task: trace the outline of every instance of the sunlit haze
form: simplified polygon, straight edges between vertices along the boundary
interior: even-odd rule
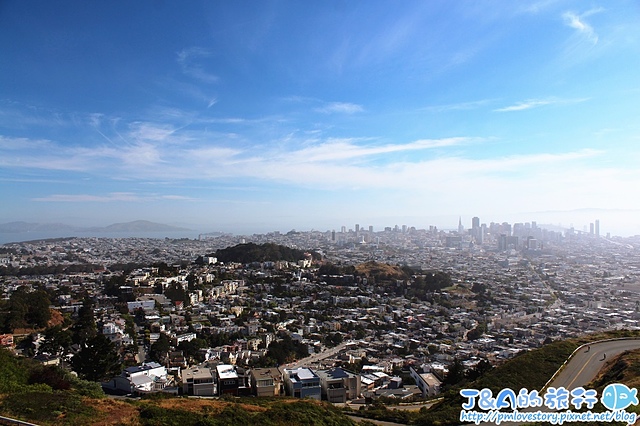
[[[527,221],[583,229],[598,219],[602,235],[640,235],[640,5],[635,1],[467,1],[320,1],[163,2],[5,1],[0,4],[0,223],[19,221],[95,226],[141,219],[205,231],[256,232],[364,227],[404,225],[455,229],[460,217],[468,228],[474,215],[484,223]]]

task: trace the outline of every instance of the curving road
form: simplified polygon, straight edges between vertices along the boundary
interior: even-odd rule
[[[615,340],[595,342],[579,348],[547,385],[547,387],[563,387],[570,391],[578,387],[588,385],[596,376],[606,361],[628,350],[640,349],[640,339],[624,339],[622,340]],[[500,426],[512,426],[525,424],[527,423],[502,422]],[[520,410],[523,412],[539,410],[537,409],[528,409]],[[494,423],[488,423],[484,422],[479,425],[494,425]],[[544,391],[540,391],[541,396]]]
[[[594,379],[606,361],[616,356],[625,351],[640,348],[640,339],[629,339],[627,340],[621,340],[605,341],[593,343],[586,347],[580,348],[552,381],[549,385],[556,388],[561,386],[571,390],[577,387],[586,385]]]

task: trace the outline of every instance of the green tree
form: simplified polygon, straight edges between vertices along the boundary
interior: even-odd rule
[[[149,354],[149,358],[160,363],[163,364],[167,357],[170,349],[170,342],[168,337],[164,333],[160,333],[160,336],[157,341],[152,344],[150,348]]]
[[[12,293],[8,303],[9,313],[6,319],[7,323],[5,327],[7,331],[11,331],[17,328],[27,327],[36,328],[45,328],[51,316],[50,307],[50,301],[47,293],[43,290],[31,291],[26,287],[22,286]]]
[[[44,335],[44,339],[39,348],[40,352],[45,352],[55,356],[67,354],[72,344],[72,338],[70,330],[65,330],[59,325],[57,326],[51,327],[45,330]]]
[[[183,288],[181,284],[174,282],[164,291],[164,295],[168,298],[175,303],[177,301],[183,301],[184,306],[188,306],[189,302],[188,294]]]
[[[49,295],[44,291],[39,290],[34,292],[29,293],[27,299],[28,307],[26,317],[26,321],[30,326],[34,326],[36,328],[42,328],[46,327],[51,316]]]
[[[78,311],[78,317],[72,329],[74,343],[81,344],[92,338],[97,334],[97,330],[94,315],[94,302],[88,297],[83,300],[83,305]]]
[[[461,361],[456,357],[453,363],[449,369],[449,371],[446,377],[444,383],[450,385],[454,385],[460,383],[465,377],[464,371],[464,367]]]
[[[135,324],[139,325],[140,326],[144,325],[146,320],[146,316],[145,312],[143,308],[139,307],[139,308],[135,310],[134,317]]]
[[[204,360],[199,351],[201,349],[208,347],[208,342],[204,339],[197,338],[190,341],[183,341],[178,345],[177,349],[183,352],[185,356],[200,361]]]
[[[121,365],[119,356],[116,351],[115,346],[108,338],[101,334],[99,334],[87,339],[80,350],[72,359],[72,365],[74,370],[83,378],[90,381],[99,381],[111,378],[121,372]]]

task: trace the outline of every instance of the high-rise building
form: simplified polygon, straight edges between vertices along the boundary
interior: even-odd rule
[[[464,233],[464,226],[462,224],[461,217],[459,217],[458,231],[460,234]]]
[[[480,226],[480,219],[477,217],[473,217],[472,220],[472,226],[471,233],[477,244],[481,244],[483,243],[483,239],[482,230]]]
[[[595,235],[595,228],[594,223],[590,223],[590,235]]]
[[[373,227],[371,224],[369,227],[369,233],[373,233]]]
[[[359,224],[355,224],[355,232],[358,233],[360,229],[360,225]]]
[[[498,240],[498,250],[501,251],[505,251],[507,248],[507,235],[505,234],[500,234]]]
[[[599,219],[596,219],[595,222],[595,236],[598,237],[600,236],[600,223]]]

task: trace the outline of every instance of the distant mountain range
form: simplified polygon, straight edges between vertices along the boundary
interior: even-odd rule
[[[178,227],[142,220],[122,223],[117,223],[104,227],[81,227],[58,223],[43,223],[13,222],[0,224],[0,233],[14,233],[37,232],[58,232],[62,231],[77,232],[94,232],[98,233],[103,232],[168,232],[191,231],[186,228]]]

